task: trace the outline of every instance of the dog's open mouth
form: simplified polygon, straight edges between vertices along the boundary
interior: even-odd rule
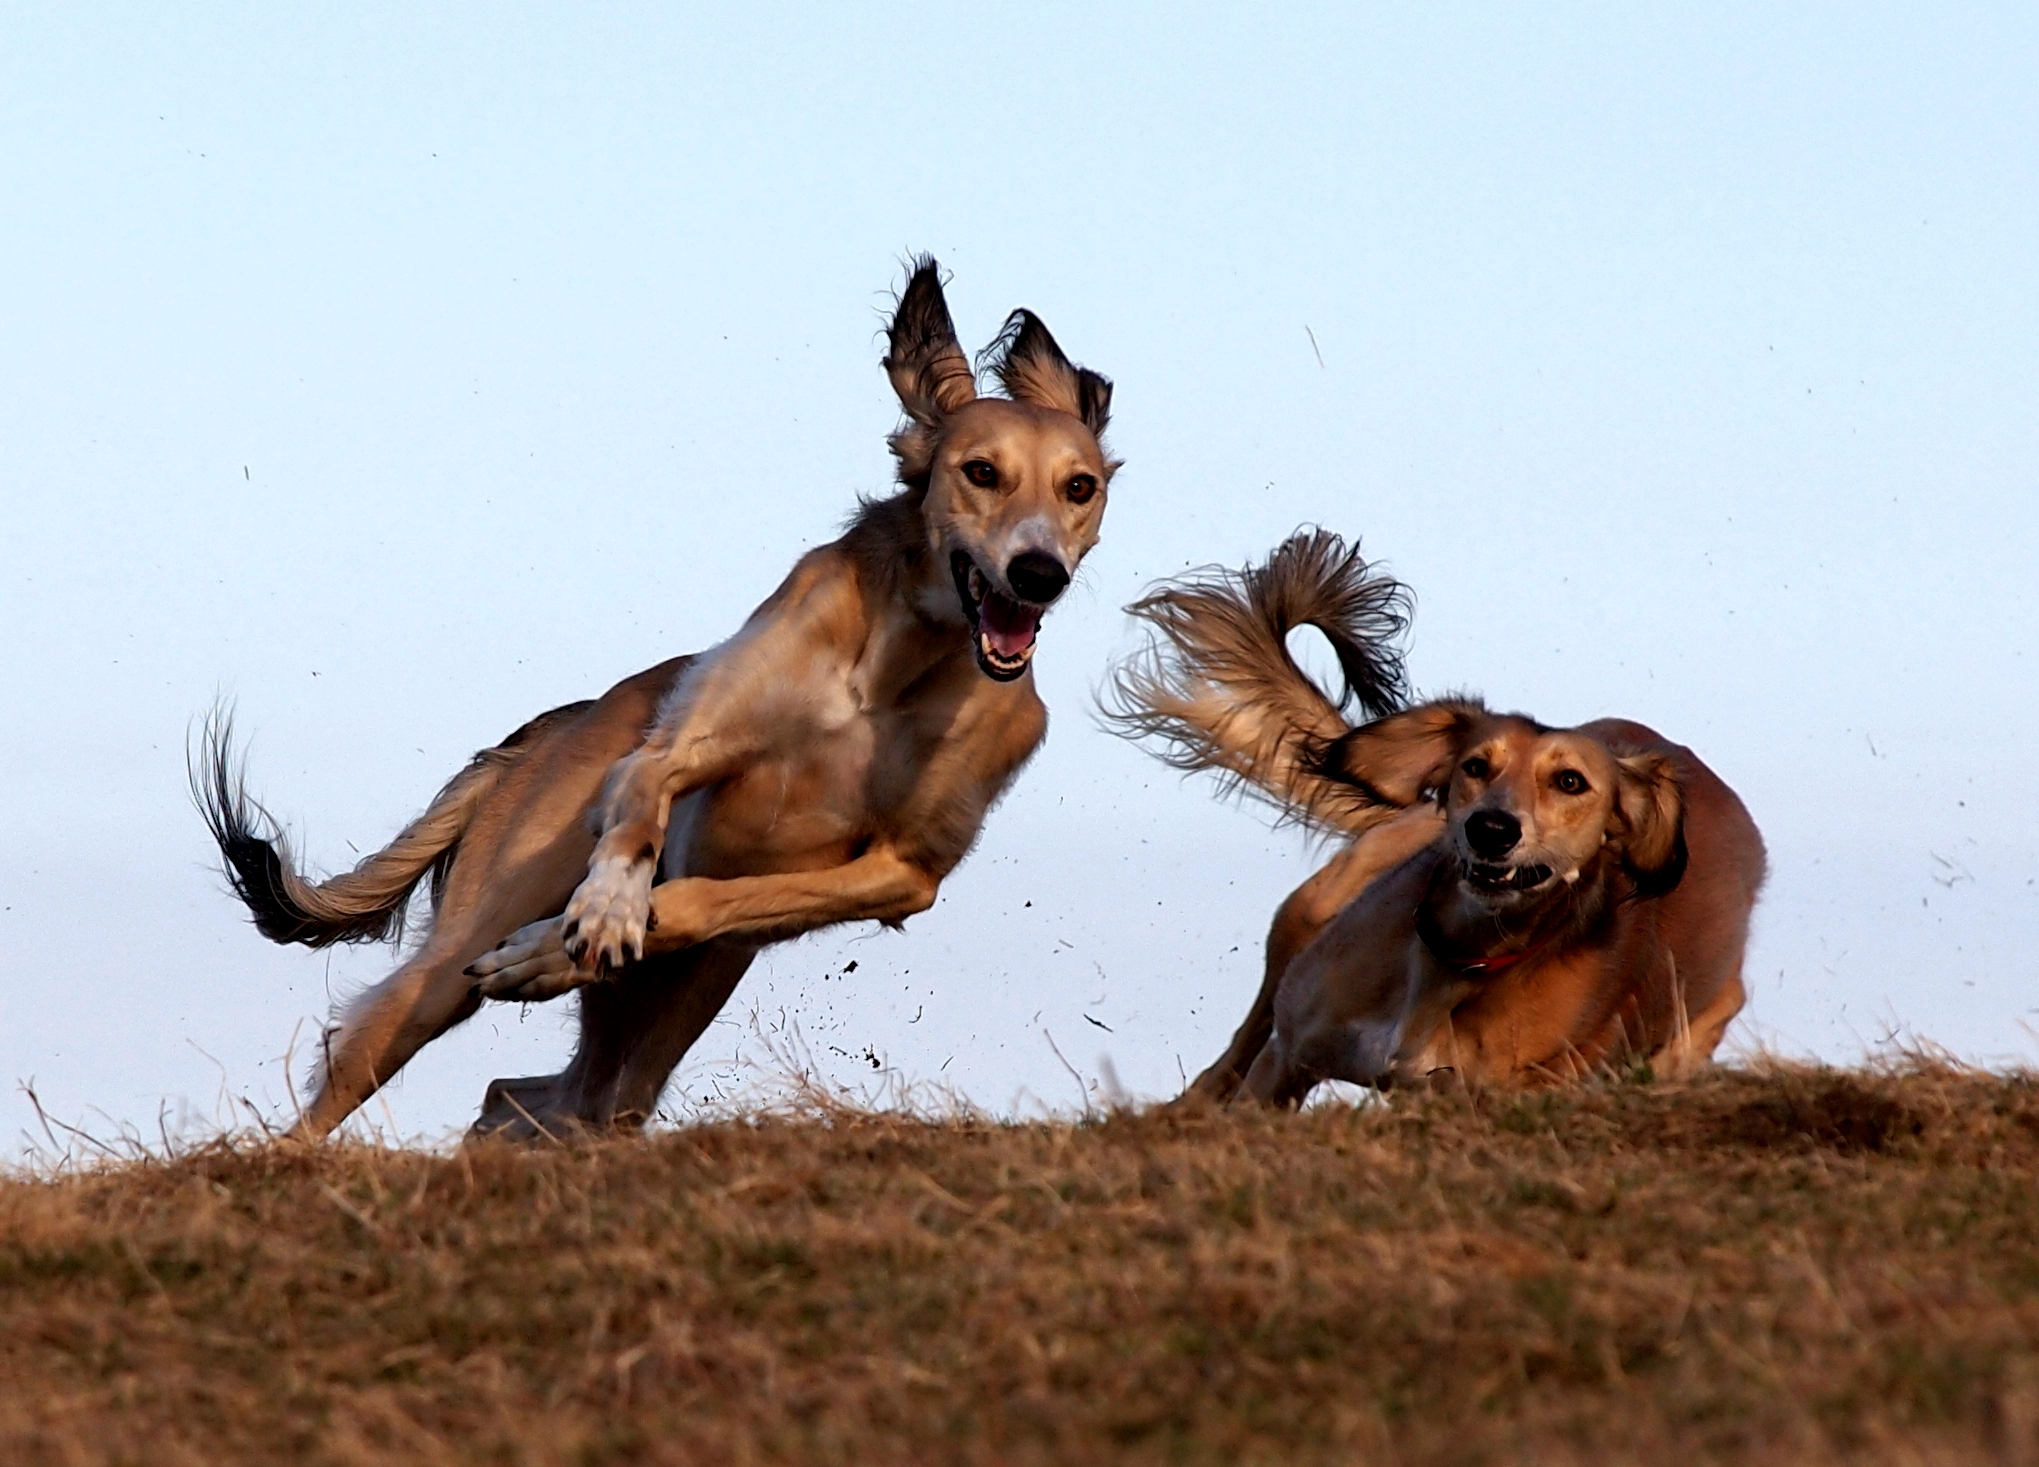
[[[952,569],[961,601],[972,628],[976,660],[982,672],[996,681],[1011,681],[1026,672],[1034,652],[1043,608],[1003,595],[978,568],[968,552],[958,550],[952,553]]]
[[[1528,891],[1540,886],[1552,879],[1553,871],[1549,866],[1538,864],[1511,865],[1475,862],[1467,862],[1463,868],[1466,881],[1474,887],[1489,891]]]

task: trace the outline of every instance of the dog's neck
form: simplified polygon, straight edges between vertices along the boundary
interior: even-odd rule
[[[1438,864],[1416,914],[1416,931],[1425,948],[1443,969],[1468,978],[1492,977],[1523,962],[1572,946],[1602,924],[1610,911],[1604,863],[1597,861],[1574,882],[1557,882],[1536,904],[1502,913],[1469,888],[1457,861],[1447,853]]]
[[[955,591],[949,574],[928,548],[919,492],[911,487],[885,499],[865,502],[839,542],[852,559],[865,592],[865,609],[868,619],[866,649],[859,661],[868,671],[869,693],[874,702],[892,702],[930,676],[942,677],[967,667],[971,677],[978,677],[969,622],[955,606]]]

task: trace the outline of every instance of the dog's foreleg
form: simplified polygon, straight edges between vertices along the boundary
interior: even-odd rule
[[[601,831],[585,876],[566,906],[560,931],[564,949],[573,966],[597,977],[616,971],[644,954],[647,931],[655,924],[651,896],[672,804],[681,795],[725,776],[757,751],[711,735],[696,735],[682,741],[670,739],[655,741],[617,763],[601,808]]]
[[[528,1140],[587,1128],[640,1127],[650,1119],[673,1068],[722,1009],[754,957],[754,950],[744,945],[712,944],[648,958],[611,980],[580,989],[579,1038],[570,1064],[558,1075],[492,1082],[470,1136]]]
[[[672,962],[689,965],[686,973],[653,978],[657,963],[647,964],[636,994],[618,993],[621,1002],[601,1012],[602,1002],[610,998],[607,986],[585,991],[581,998],[583,1049],[595,1044],[605,1022],[616,1034],[620,1067],[603,1095],[606,1109],[601,1118],[612,1124],[633,1128],[649,1121],[675,1068],[726,1004],[751,963],[756,950],[744,944],[711,943],[673,956]]]
[[[933,905],[941,877],[883,846],[841,866],[814,871],[727,879],[680,878],[655,887],[648,898],[649,920],[643,948],[646,955],[669,952],[728,936],[759,944],[782,940],[829,925],[862,919],[896,923]],[[482,997],[530,1003],[556,997],[595,980],[595,974],[574,961],[561,919],[547,919],[525,927],[467,969]]]
[[[1292,962],[1345,906],[1382,875],[1433,841],[1442,825],[1441,814],[1428,804],[1403,811],[1360,837],[1294,891],[1276,912],[1266,942],[1263,984],[1226,1051],[1194,1080],[1184,1095],[1224,1103],[1236,1093],[1273,1031],[1275,998],[1282,978]]]
[[[1686,1016],[1680,1030],[1651,1056],[1651,1066],[1658,1076],[1665,1078],[1688,1078],[1708,1065],[1728,1026],[1744,1005],[1746,994],[1738,965],[1700,1014]],[[1683,993],[1677,998],[1683,1012]]]
[[[1353,894],[1352,883],[1344,879],[1355,858],[1355,849],[1348,848],[1291,894],[1276,911],[1266,942],[1262,985],[1226,1051],[1194,1080],[1184,1095],[1221,1103],[1229,1101],[1242,1084],[1273,1033],[1275,999],[1282,977],[1292,961]]]
[[[575,965],[600,976],[642,956],[651,919],[651,898],[672,805],[684,795],[725,778],[771,750],[817,737],[815,675],[838,661],[830,604],[853,589],[837,585],[808,589],[788,602],[769,601],[738,636],[702,660],[670,696],[666,707],[639,749],[614,764],[599,808],[597,840],[586,875],[564,911],[563,942]]]
[[[1235,1103],[1251,1102],[1263,1105],[1290,1108],[1298,1107],[1314,1083],[1314,1078],[1299,1073],[1291,1063],[1281,1036],[1271,1033],[1256,1055],[1244,1078],[1236,1087],[1231,1100]]]
[[[652,895],[655,929],[649,938],[653,952],[727,936],[760,943],[776,942],[837,923],[866,920],[895,924],[932,906],[941,878],[888,847],[880,847],[840,866],[811,871],[727,879],[683,878],[660,885]]]

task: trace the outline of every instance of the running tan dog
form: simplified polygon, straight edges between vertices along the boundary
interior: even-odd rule
[[[1633,1056],[1671,1074],[1705,1063],[1745,999],[1740,973],[1751,910],[1765,870],[1762,840],[1737,796],[1691,753],[1638,724],[1614,719],[1562,731],[1464,699],[1444,699],[1349,729],[1287,654],[1286,632],[1304,620],[1324,628],[1348,669],[1390,666],[1377,608],[1395,593],[1321,534],[1284,544],[1264,568],[1168,587],[1133,609],[1162,630],[1151,656],[1120,675],[1118,716],[1133,733],[1161,735],[1178,766],[1217,769],[1257,786],[1299,816],[1359,838],[1284,903],[1270,931],[1263,988],[1225,1055],[1196,1079],[1191,1094],[1295,1104],[1325,1078],[1382,1086],[1443,1070],[1480,1084],[1570,1079]],[[1376,609],[1372,623],[1338,620],[1352,606]]]
[[[918,260],[888,328],[886,367],[908,420],[891,438],[901,489],[863,506],[841,539],[807,554],[731,640],[708,652],[672,660],[622,682],[598,700],[553,710],[481,753],[394,842],[347,873],[317,884],[302,876],[235,772],[224,723],[214,723],[195,785],[233,883],[265,937],[314,946],[379,938],[399,929],[413,890],[429,876],[435,920],[416,953],[346,1010],[327,1038],[321,1076],[297,1131],[325,1136],[428,1042],[474,1014],[485,997],[533,1001],[580,989],[580,1043],[563,1074],[493,1083],[476,1130],[524,1135],[540,1128],[642,1124],[673,1069],[725,1002],[761,947],[831,924],[868,919],[895,925],[932,904],[940,883],[975,842],[985,815],[1044,737],[1047,716],[1029,675],[1039,622],[1097,540],[1114,463],[1102,445],[1112,384],[1068,361],[1037,317],[1018,310],[981,360],[1009,396],[983,398],[954,331],[933,260]]]

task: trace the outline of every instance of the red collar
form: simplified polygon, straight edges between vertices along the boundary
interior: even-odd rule
[[[1545,943],[1518,952],[1502,954],[1471,961],[1453,961],[1444,959],[1440,954],[1440,959],[1460,972],[1472,976],[1489,976],[1506,970],[1541,952],[1549,944]]]
[[[1469,960],[1450,956],[1441,947],[1442,934],[1427,906],[1419,910],[1416,926],[1419,937],[1435,959],[1445,967],[1466,976],[1484,978],[1503,972],[1543,952],[1554,939],[1549,939],[1522,950]]]

